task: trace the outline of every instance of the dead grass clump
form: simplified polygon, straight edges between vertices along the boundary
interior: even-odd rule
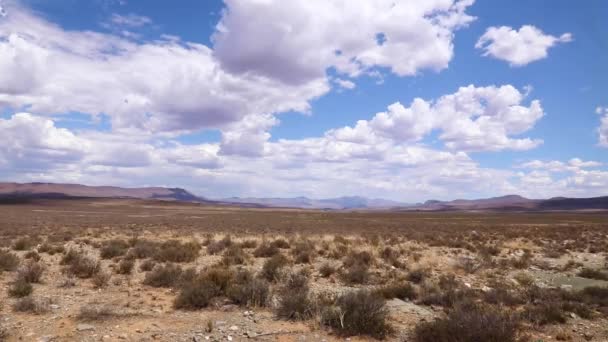
[[[266,260],[263,265],[262,269],[259,274],[260,277],[268,281],[272,282],[277,281],[280,277],[282,269],[288,264],[288,260],[283,254],[277,254],[272,257]]]
[[[99,272],[100,268],[100,264],[98,260],[91,256],[85,254],[72,249],[71,248],[64,256],[60,264],[66,265],[65,271],[79,278],[89,278]]]
[[[281,319],[292,320],[304,320],[313,316],[313,306],[309,298],[309,291],[308,280],[303,274],[297,273],[292,273],[287,278],[284,285],[279,289],[278,300],[278,304],[275,308],[275,315]]]
[[[158,261],[165,262],[177,262],[175,263],[191,262],[198,258],[200,251],[201,247],[199,243],[194,241],[183,243],[177,240],[170,240],[161,244],[154,258]]]
[[[269,296],[270,291],[268,282],[264,279],[254,278],[249,274],[248,276],[237,276],[234,284],[230,285],[227,291],[227,296],[236,304],[251,307],[262,307],[266,306]]]
[[[346,257],[343,263],[344,266],[348,268],[356,264],[359,264],[364,265],[368,267],[372,265],[374,262],[374,258],[372,254],[367,251],[354,252],[353,250],[347,257]]]
[[[257,247],[258,245],[257,241],[253,239],[249,239],[242,241],[239,245],[241,248],[246,249],[252,249]]]
[[[419,284],[425,280],[429,275],[429,270],[421,268],[419,268],[413,270],[409,272],[407,276],[407,280],[413,283],[418,284]]]
[[[417,298],[417,293],[415,288],[411,284],[403,282],[404,283],[394,283],[382,286],[373,292],[386,299],[390,299],[397,298],[403,300],[412,300]]]
[[[134,260],[125,258],[120,261],[116,270],[117,274],[127,275],[131,274],[135,264]]]
[[[107,286],[111,277],[112,276],[108,273],[103,271],[100,271],[91,278],[91,280],[95,288],[103,288]]]
[[[500,304],[505,305],[511,307],[524,304],[525,300],[518,294],[504,286],[498,284],[494,284],[494,287],[490,290],[484,293],[483,297],[485,301],[490,304]]]
[[[271,242],[271,245],[277,248],[282,249],[288,249],[291,247],[289,242],[287,240],[280,238],[278,238]]]
[[[13,297],[20,298],[28,296],[33,292],[33,288],[31,284],[24,279],[18,277],[15,281],[12,282],[8,290],[8,292],[9,296]]]
[[[388,315],[388,311],[385,305],[385,300],[376,294],[366,290],[358,290],[341,295],[336,301],[335,305],[326,307],[321,310],[321,324],[331,327],[333,331],[342,336],[364,335],[368,335],[381,340],[393,331],[387,321]]]
[[[221,240],[217,241],[210,241],[207,246],[206,249],[207,249],[207,253],[211,255],[215,255],[218,254],[233,244],[230,235],[225,235]]]
[[[94,303],[92,304],[88,304],[81,307],[77,316],[77,319],[84,321],[99,321],[113,318],[117,316],[117,314],[113,306]]]
[[[42,314],[48,312],[50,309],[50,300],[37,300],[30,296],[20,298],[15,301],[12,307],[15,312],[24,312],[36,314]]]
[[[386,247],[380,251],[380,256],[384,261],[393,266],[397,268],[403,268],[406,266],[401,262],[399,260],[400,253],[395,249],[389,246],[388,246]]]
[[[254,257],[258,258],[263,257],[271,257],[279,253],[280,253],[280,251],[278,247],[273,244],[269,243],[265,241],[257,247],[254,251],[253,253]]]
[[[322,264],[319,269],[319,273],[322,277],[326,278],[330,276],[336,272],[336,269],[330,263],[326,262]]]
[[[164,287],[166,288],[175,286],[179,282],[182,271],[181,267],[171,263],[167,263],[169,264],[157,265],[152,270],[146,274],[142,284],[154,287]]]
[[[233,244],[224,251],[222,258],[222,264],[226,266],[235,265],[242,265],[246,263],[247,259],[247,255],[239,245]]]
[[[14,271],[18,266],[20,262],[20,260],[18,256],[13,253],[10,252],[5,250],[0,250],[0,274],[4,271]]]
[[[25,236],[21,237],[14,241],[12,246],[13,250],[18,251],[23,251],[31,249],[33,246],[37,244],[37,240],[33,238]]]
[[[103,259],[111,259],[115,257],[122,256],[126,253],[130,246],[128,242],[124,240],[117,239],[113,239],[105,242],[102,246],[100,252],[100,257]]]
[[[40,283],[43,274],[45,270],[45,266],[41,264],[32,260],[24,265],[18,270],[17,277],[29,283]]]
[[[41,245],[37,248],[38,253],[45,253],[51,255],[53,255],[59,253],[64,253],[65,249],[63,245],[52,245],[47,242],[46,242]]]
[[[608,280],[608,274],[598,270],[587,268],[583,268],[577,275],[584,278],[600,280]]]
[[[476,272],[482,267],[482,264],[477,258],[466,256],[457,259],[456,268],[460,269],[469,274],[472,274]]]
[[[369,267],[362,263],[357,263],[347,268],[342,270],[340,274],[340,278],[347,284],[366,284],[369,280],[370,276],[369,271]]]
[[[25,259],[27,259],[35,261],[40,261],[41,257],[37,252],[32,250],[33,251],[28,251],[24,256]]]
[[[414,333],[414,340],[418,342],[466,342],[473,341],[496,342],[512,342],[516,341],[519,325],[518,320],[512,315],[492,306],[469,303],[458,305],[446,318],[437,319],[430,322],[423,322],[416,326]]]
[[[146,260],[140,264],[140,270],[144,272],[147,272],[152,270],[156,264],[156,263],[154,260],[148,259]]]
[[[304,241],[300,241],[296,243],[294,247],[291,251],[295,263],[301,264],[304,263],[310,263],[313,261],[316,252],[314,244],[311,241],[305,240]]]
[[[527,305],[521,315],[522,318],[527,321],[540,326],[548,324],[561,324],[566,323],[567,317],[562,304],[557,301],[549,301],[540,303]]]

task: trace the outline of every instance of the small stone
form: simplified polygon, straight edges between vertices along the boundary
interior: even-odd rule
[[[88,324],[78,324],[76,328],[77,331],[91,331],[95,329],[96,328],[92,325]]]
[[[51,308],[49,309],[56,310],[60,308],[60,306],[56,304],[51,304],[49,307]]]
[[[122,340],[126,340],[128,337],[128,335],[126,334],[122,334],[117,337]]]
[[[227,336],[227,340],[230,341],[234,340],[233,339],[232,336],[228,335],[230,336]]]
[[[240,329],[235,325],[234,325],[230,327],[229,330],[234,331],[236,331]]]

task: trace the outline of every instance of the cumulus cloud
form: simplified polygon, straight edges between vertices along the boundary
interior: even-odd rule
[[[132,27],[139,27],[147,25],[152,23],[152,20],[148,17],[135,14],[131,13],[126,15],[122,15],[115,13],[110,16],[110,22],[116,25]]]
[[[337,78],[333,81],[337,84],[342,88],[345,89],[354,89],[356,86],[356,84],[350,80]]]
[[[558,37],[546,34],[539,29],[531,25],[524,25],[518,30],[507,26],[495,27],[489,27],[483,35],[479,39],[475,47],[484,51],[483,55],[492,57],[509,62],[511,66],[518,67],[526,65],[532,62],[546,58],[548,54],[548,49],[560,43],[566,43],[572,41],[572,33],[565,33]]]
[[[327,132],[340,141],[361,142],[372,142],[383,138],[403,143],[420,141],[435,130],[440,132],[439,137],[447,147],[454,150],[475,151],[495,151],[507,149],[518,150],[525,150],[533,148],[541,144],[543,140],[526,138],[512,138],[531,129],[544,114],[539,100],[533,100],[526,107],[523,103],[525,95],[511,85],[480,87],[470,86],[460,88],[456,93],[443,96],[435,101],[427,101],[416,97],[408,107],[396,102],[389,106],[387,111],[378,113],[370,120],[361,120],[353,127],[345,127]]]
[[[423,70],[441,70],[446,68],[453,55],[453,38],[454,31],[475,19],[465,12],[474,0],[417,1],[365,0],[307,0],[285,1],[278,0],[258,1],[225,0],[226,7],[213,39],[215,52],[224,67],[234,72],[247,72],[282,80],[286,83],[299,84],[324,77],[327,68],[335,68],[338,72],[354,76],[376,67],[384,67],[401,76],[414,75]]]
[[[599,138],[599,145],[603,147],[608,147],[608,107],[597,107],[596,109],[596,113],[601,116],[600,121],[600,125],[597,130]]]

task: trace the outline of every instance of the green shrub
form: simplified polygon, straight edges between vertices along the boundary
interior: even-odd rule
[[[282,269],[288,264],[288,260],[284,255],[280,254],[276,254],[264,262],[262,269],[259,274],[259,276],[271,282],[277,281],[280,277]]]
[[[32,284],[21,278],[17,278],[14,282],[12,282],[8,290],[8,292],[9,296],[14,297],[20,298],[28,296],[33,292],[33,289]]]
[[[199,255],[201,246],[198,242],[193,241],[182,243],[176,240],[170,240],[161,244],[161,245],[155,256],[155,260],[163,262],[178,262],[176,263],[190,262],[194,261]]]
[[[252,278],[245,280],[242,282],[237,282],[229,287],[227,291],[227,295],[235,304],[252,307],[262,307],[266,306],[270,291],[268,282],[263,279]]]
[[[215,283],[208,279],[203,277],[200,277],[194,281],[184,284],[180,289],[179,293],[174,302],[174,307],[177,309],[182,309],[193,310],[207,307],[215,296],[221,294],[221,290]]]
[[[154,287],[172,287],[179,283],[182,271],[181,267],[174,264],[169,263],[162,265],[156,265],[152,271],[146,273],[143,284]]]

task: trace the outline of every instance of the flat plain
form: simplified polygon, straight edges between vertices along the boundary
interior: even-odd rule
[[[375,211],[330,211],[250,208],[122,199],[73,200],[36,200],[32,202],[0,205],[0,340],[15,341],[222,341],[257,340],[300,341],[367,340],[412,341],[608,341],[608,212],[437,212]]]

